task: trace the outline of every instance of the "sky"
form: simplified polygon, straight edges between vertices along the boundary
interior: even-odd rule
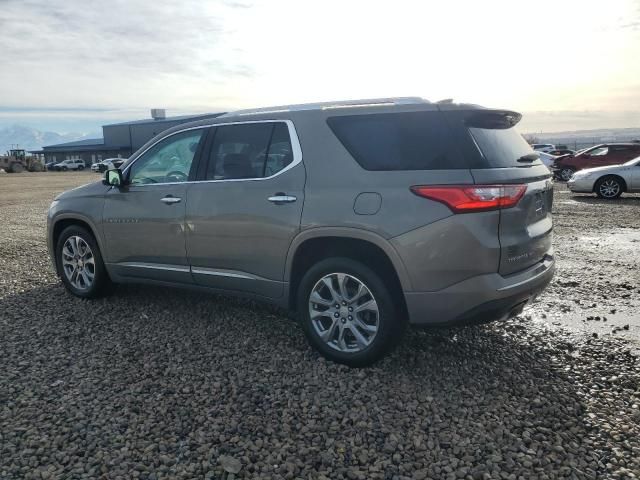
[[[337,0],[120,0],[104,1],[82,0],[0,0],[0,125],[19,124],[60,131],[96,131],[104,123],[148,117],[150,108],[166,108],[169,115],[232,110],[242,108],[345,99],[417,95],[433,101],[445,98],[524,112],[520,131],[543,132],[595,128],[640,127],[640,0],[511,0],[381,1]]]

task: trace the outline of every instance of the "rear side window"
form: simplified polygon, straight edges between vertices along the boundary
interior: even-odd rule
[[[292,148],[287,125],[282,122],[270,122],[268,123],[254,123],[217,126],[210,152],[206,180],[212,180],[262,178],[274,175],[283,169],[293,161]]]
[[[472,116],[465,121],[471,135],[486,161],[488,168],[520,167],[540,164],[540,160],[525,162],[518,160],[527,155],[532,153],[531,147],[522,136],[514,127],[520,118],[519,114],[510,115],[511,111],[503,113],[480,113]]]
[[[364,169],[377,171],[451,169],[469,168],[461,159],[453,147],[449,130],[444,117],[440,112],[409,112],[329,117],[327,123],[336,136],[354,158]]]

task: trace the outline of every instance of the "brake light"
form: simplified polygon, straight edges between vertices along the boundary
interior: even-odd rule
[[[463,213],[496,210],[514,207],[525,193],[527,186],[519,184],[507,184],[505,185],[448,185],[426,186],[411,186],[411,191],[416,195],[446,204],[454,213]]]

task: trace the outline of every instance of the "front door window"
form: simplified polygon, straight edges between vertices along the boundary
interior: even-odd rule
[[[152,147],[139,158],[131,167],[129,174],[129,184],[134,185],[169,183],[178,183],[187,181],[191,170],[192,163],[200,141],[203,135],[204,129],[198,129],[181,132],[164,139]]]

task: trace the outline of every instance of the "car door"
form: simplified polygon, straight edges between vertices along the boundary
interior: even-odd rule
[[[599,146],[587,152],[583,155],[584,163],[580,168],[590,168],[608,165],[609,153],[609,147],[605,146]]]
[[[266,122],[246,122],[216,126],[211,133],[202,161],[201,180],[189,186],[186,216],[187,232],[187,252],[194,280],[198,284],[220,289],[247,292],[273,298],[282,296],[286,256],[292,240],[299,230],[304,196],[305,171],[300,147],[293,123],[289,121],[270,121]]]
[[[636,151],[633,146],[629,145],[611,145],[610,148],[612,154],[611,163],[609,164],[621,164],[626,162],[636,157]]]
[[[197,128],[171,134],[153,145],[132,162],[123,173],[126,185],[120,188],[112,187],[106,194],[103,216],[103,227],[106,244],[106,260],[114,274],[125,277],[134,277],[173,282],[193,283],[186,256],[184,227],[187,183],[195,171],[205,129]]]
[[[630,177],[631,189],[637,192],[640,192],[640,158],[635,164],[630,167]]]

